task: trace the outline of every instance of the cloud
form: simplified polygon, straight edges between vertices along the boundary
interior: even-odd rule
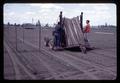
[[[115,11],[116,7],[112,5],[104,4],[53,4],[49,3],[51,4],[22,4],[14,5],[14,8],[12,4],[8,5],[10,4],[5,5],[4,10],[4,21],[5,23],[9,21],[14,23],[17,22],[17,23],[30,22],[32,21],[32,17],[34,19],[34,23],[38,21],[38,18],[41,22],[42,23],[46,24],[47,23],[51,24],[56,23],[59,18],[60,11],[63,11],[63,16],[70,18],[77,16],[79,16],[83,11],[83,15],[84,21],[88,19],[91,20],[91,24],[98,24],[102,23],[101,24],[105,22],[106,20],[106,22],[110,22],[114,21],[116,18],[116,13]],[[113,22],[115,23],[117,21]]]
[[[63,7],[55,4],[30,4],[30,6],[39,8],[39,12],[38,10],[36,16],[40,16],[39,17],[41,21],[41,23],[45,23],[43,24],[47,23],[52,24],[56,22],[59,16],[60,11],[64,9]],[[37,19],[37,17],[33,17],[36,19]]]
[[[16,12],[11,12],[7,14],[11,16],[16,14],[14,13]]]
[[[17,12],[4,13],[4,22],[8,21],[7,22],[10,21],[8,22],[14,23],[18,22],[18,23],[22,24],[20,23],[28,22],[37,15],[33,12],[28,11],[28,12],[19,13]]]
[[[49,9],[42,9],[38,11],[39,13],[50,12],[52,11]]]
[[[31,12],[29,11],[24,14],[29,15],[34,15],[35,13],[36,12]]]
[[[58,6],[54,4],[29,4],[30,6],[35,7],[40,7],[42,9],[52,9],[50,8],[59,9],[64,9],[60,6]]]
[[[97,6],[93,6],[94,10],[101,11],[105,10],[106,12],[109,8],[110,7],[103,5],[95,5]]]

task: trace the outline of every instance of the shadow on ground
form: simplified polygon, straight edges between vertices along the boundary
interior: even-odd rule
[[[70,48],[65,48],[65,50],[73,52],[81,52],[81,49],[78,47],[72,47]],[[87,48],[87,52],[88,51],[94,50],[99,48],[91,47],[93,48]]]

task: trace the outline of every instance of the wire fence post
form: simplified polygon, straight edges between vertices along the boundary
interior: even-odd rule
[[[62,11],[60,11],[59,20],[60,18],[60,26],[62,29]]]
[[[24,25],[23,27],[23,46],[24,44]]]
[[[83,12],[81,12],[80,19],[80,26],[83,32]]]
[[[8,40],[10,43],[10,24],[8,27]]]
[[[15,35],[16,39],[15,37],[16,41],[16,51],[18,51],[17,46],[18,48],[17,43],[17,27],[15,25],[15,30],[16,34]]]
[[[39,20],[38,20],[39,32],[39,52],[41,49],[41,25]]]

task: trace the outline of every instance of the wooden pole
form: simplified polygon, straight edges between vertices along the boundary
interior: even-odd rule
[[[60,26],[62,29],[62,10],[60,13],[59,19],[60,17]]]
[[[81,12],[80,19],[80,25],[83,33],[83,12]]]
[[[62,28],[62,11],[60,11],[59,20],[60,24],[60,28]],[[60,48],[62,44],[62,32],[60,32],[60,41],[59,39],[60,43]]]
[[[10,41],[10,25],[8,25],[8,41]]]
[[[24,25],[23,27],[23,45],[24,43]]]
[[[17,43],[17,27],[15,26],[16,38],[16,51],[18,51],[17,46],[18,48]]]
[[[41,49],[41,25],[39,20],[38,20],[39,32],[39,52]]]

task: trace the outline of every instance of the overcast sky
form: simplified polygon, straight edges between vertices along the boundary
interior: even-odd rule
[[[117,25],[116,22],[116,5],[114,4],[107,4],[109,3],[101,4],[76,4],[78,3],[74,4],[57,4],[53,3],[45,4],[41,3],[43,4],[27,4],[23,3],[21,4],[4,4],[4,22],[5,24],[9,22],[12,24],[17,23],[17,24],[28,23],[32,23],[32,17],[33,19],[33,23],[36,24],[37,20],[41,20],[39,21],[43,24],[45,24],[47,23],[51,25],[57,22],[59,18],[59,15],[60,11],[63,11],[63,16],[70,18],[78,16],[83,12],[83,22],[85,26],[85,20],[89,19],[91,25],[104,25],[106,23],[112,25]]]

